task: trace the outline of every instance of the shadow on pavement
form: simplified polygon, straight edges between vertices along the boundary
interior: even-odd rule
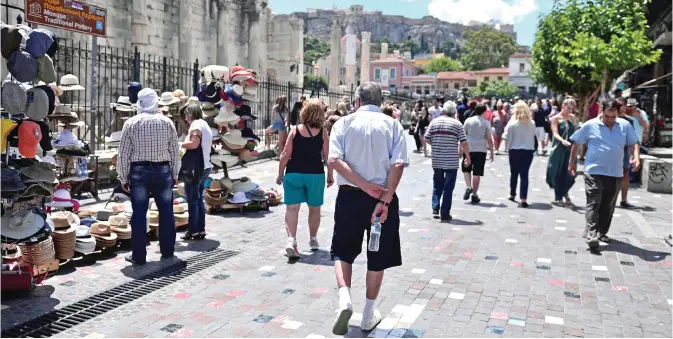
[[[491,208],[493,207],[504,208],[508,206],[502,203],[495,203],[481,202],[476,204],[470,203],[472,202],[467,202],[466,205],[469,205],[477,207],[482,207]]]
[[[472,221],[457,219],[453,218],[455,219],[441,221],[442,223],[446,223],[454,225],[467,226],[472,226],[483,225],[483,222],[479,220]]]
[[[321,249],[316,250],[318,251],[312,251],[300,252],[300,258],[288,258],[287,264],[306,264],[311,265],[330,266],[334,266],[334,261],[331,260],[331,256],[329,251]]]
[[[407,212],[399,211],[399,216],[402,217],[409,217],[413,215],[415,213],[413,212]]]
[[[551,204],[543,203],[530,203],[528,207],[529,209],[540,210],[550,210],[552,209],[552,205]]]
[[[355,326],[349,325],[349,329],[348,333],[343,337],[348,338],[367,338],[367,336],[372,332],[370,331],[366,332],[362,330],[359,326]]]
[[[206,238],[202,240],[182,240],[176,241],[176,245],[174,250],[175,252],[192,251],[196,251],[201,252],[211,250],[219,247],[220,243],[219,241]],[[177,245],[180,243],[185,245]]]
[[[668,252],[652,251],[644,249],[613,238],[608,245],[599,247],[598,250],[599,252],[606,251],[611,251],[618,252],[623,254],[636,256],[645,261],[650,262],[657,262],[665,260],[668,256],[672,255]]]

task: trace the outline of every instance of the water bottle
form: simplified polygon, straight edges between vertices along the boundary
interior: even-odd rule
[[[376,217],[375,221],[372,223],[370,233],[370,237],[368,246],[368,250],[373,252],[377,252],[379,249],[381,233],[381,230],[380,217]]]

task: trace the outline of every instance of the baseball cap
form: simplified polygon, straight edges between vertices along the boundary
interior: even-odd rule
[[[4,152],[6,147],[8,135],[15,127],[16,129],[17,124],[16,122],[10,119],[3,119],[1,120],[0,121],[0,125],[2,133],[2,138],[0,141],[0,152]]]
[[[38,145],[42,137],[41,128],[37,123],[30,121],[23,121],[19,127],[18,133],[19,139],[18,148],[21,155],[28,158],[34,158],[36,155]]]

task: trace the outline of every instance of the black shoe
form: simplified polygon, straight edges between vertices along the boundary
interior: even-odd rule
[[[174,258],[176,257],[173,255],[162,255],[161,258],[162,261],[169,260],[173,259]]]
[[[515,196],[511,196],[507,199],[513,202],[515,202]]]
[[[125,261],[129,262],[136,265],[143,265],[147,262],[145,260],[141,261],[134,260],[132,257],[132,253],[130,253],[125,256]]]
[[[481,201],[479,197],[475,195],[472,195],[471,199],[471,203],[476,204],[480,202]]]
[[[621,201],[620,204],[621,207],[626,209],[633,208],[634,206],[630,204],[626,201]]]
[[[470,195],[471,195],[473,191],[471,187],[467,187],[463,196],[463,200],[467,200],[470,199]]]
[[[521,207],[524,208],[528,208],[529,206],[527,202],[521,202]]]
[[[445,217],[441,217],[440,220],[443,221],[448,221],[452,220],[452,217],[449,213],[449,215]]]
[[[434,215],[438,215],[439,213],[439,209],[433,209],[432,214]]]

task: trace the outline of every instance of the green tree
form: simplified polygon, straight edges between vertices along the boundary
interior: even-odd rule
[[[304,88],[314,89],[319,90],[328,90],[328,82],[326,78],[320,75],[307,74],[305,75],[304,76]]]
[[[412,55],[412,57],[420,52],[421,48],[419,43],[417,41],[413,40],[407,40],[403,42],[401,50],[403,52],[409,51]]]
[[[462,48],[461,63],[467,70],[481,70],[489,68],[502,67],[507,67],[511,55],[520,49],[511,36],[485,25],[475,30],[469,29],[463,33],[463,37],[466,41]]]
[[[462,69],[460,62],[445,56],[444,57],[436,58],[432,59],[431,61],[424,69],[425,73],[435,72],[439,72],[458,71]]]
[[[478,86],[470,89],[468,94],[472,97],[480,96],[486,98],[497,97],[504,98],[510,98],[516,96],[519,92],[519,88],[516,86],[506,81],[485,81],[481,82]]]
[[[651,0],[555,0],[551,13],[544,17],[540,18],[532,51],[532,76],[537,82],[545,85],[553,91],[576,95],[580,100],[581,113],[584,117],[589,106],[610,81],[630,69],[656,62],[662,51],[656,50],[647,36],[648,27],[646,17],[647,4]]]
[[[330,52],[330,44],[317,38],[309,36],[304,36],[304,62],[311,64],[315,61],[324,56],[328,55]]]

